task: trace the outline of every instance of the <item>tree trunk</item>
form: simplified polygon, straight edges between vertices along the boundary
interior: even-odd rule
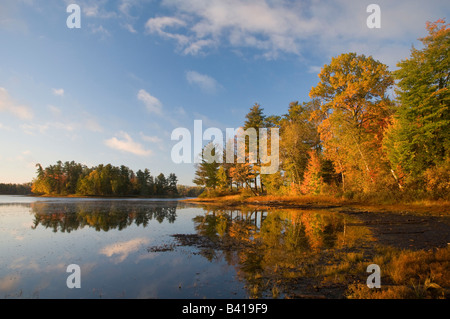
[[[360,148],[359,144],[356,140],[354,136],[352,136],[355,143],[357,147],[358,151],[360,154],[366,168],[366,170],[373,184],[374,181],[372,176],[368,165],[364,155],[363,154]]]
[[[390,170],[399,187],[399,189],[402,189],[403,188],[398,179],[394,171],[392,169]]]

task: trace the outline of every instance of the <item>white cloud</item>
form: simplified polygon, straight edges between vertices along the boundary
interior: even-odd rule
[[[198,73],[199,72],[193,71],[190,71],[186,72],[186,77],[187,81],[191,84],[196,85],[206,92],[213,93],[215,92],[221,87],[219,83],[213,78],[207,75]]]
[[[448,0],[432,0],[432,5],[420,0],[380,0],[376,3],[381,7],[381,29],[369,29],[365,23],[369,14],[365,11],[369,3],[356,0],[316,1],[252,0],[164,0],[162,5],[174,11],[167,16],[151,18],[147,23],[149,33],[158,34],[166,38],[174,38],[181,53],[194,55],[207,52],[210,48],[223,47],[230,48],[232,52],[237,48],[257,49],[255,55],[271,59],[277,58],[281,54],[293,54],[305,58],[311,51],[327,60],[350,49],[361,54],[379,56],[387,59],[390,66],[398,61],[416,39],[426,34],[425,21],[434,21],[449,14]]]
[[[137,33],[137,30],[129,23],[125,23],[127,24],[123,24],[123,27],[131,33]]]
[[[119,263],[125,260],[131,252],[132,253],[138,251],[141,246],[150,244],[150,240],[147,238],[141,237],[143,238],[137,238],[126,241],[119,242],[108,245],[101,249],[100,253],[108,257],[111,257],[115,255],[118,255],[116,259],[115,258],[115,263]]]
[[[177,41],[178,45],[182,47],[187,45],[190,41],[188,37],[184,35],[167,31],[165,29],[170,27],[174,28],[183,27],[187,24],[182,20],[178,18],[172,17],[155,17],[157,18],[152,18],[147,21],[145,25],[146,32],[150,34],[157,34],[162,37],[172,39]]]
[[[52,91],[55,96],[64,96],[64,89],[60,88],[61,89],[57,89],[53,88]]]
[[[273,55],[279,51],[294,53],[299,53],[296,41],[301,30],[311,28],[311,20],[302,21],[299,16],[300,5],[294,4],[287,5],[285,1],[267,3],[259,0],[243,1],[233,0],[229,1],[209,0],[182,1],[178,0],[168,0],[163,3],[169,7],[176,8],[176,17],[165,16],[151,19],[146,23],[153,27],[152,31],[166,37],[178,39],[183,37],[184,42],[178,41],[178,45],[184,45],[183,54],[197,54],[210,47],[215,47],[221,42],[226,41],[233,46],[257,48],[269,52]],[[175,26],[183,28],[185,32],[176,34],[166,30],[166,26]],[[189,19],[182,18],[189,15]]]
[[[13,100],[5,88],[1,87],[0,88],[0,112],[5,111],[10,113],[19,118],[23,120],[29,120],[33,118],[33,115],[31,110],[28,106],[20,104]]]
[[[135,11],[135,12],[139,12],[142,6],[145,2],[151,1],[153,0],[121,0],[120,4],[119,4],[118,8],[121,14],[128,18],[133,18],[132,12],[134,7]]]
[[[151,18],[147,21],[145,26],[148,32],[150,33],[154,33],[165,34],[164,28],[169,27],[175,27],[186,26],[186,23],[182,20],[178,18],[172,17],[157,17],[155,18]]]
[[[148,136],[141,132],[140,135],[142,139],[143,140],[147,142],[156,143],[161,143],[162,141],[162,139],[157,136]]]
[[[149,112],[158,114],[162,114],[162,104],[157,98],[153,96],[143,89],[140,89],[138,93],[137,98],[144,103],[146,107]]]
[[[99,14],[99,6],[97,5],[93,5],[87,6],[89,5],[84,5],[83,8],[83,13],[88,17],[97,17]]]
[[[113,11],[109,11],[105,8],[107,4],[108,0],[83,0],[85,1],[78,0],[77,2],[78,4],[81,8],[83,12],[83,15],[89,18],[97,18],[104,19],[117,18],[117,13]],[[65,0],[69,3],[73,3],[73,1],[67,0]]]
[[[134,141],[133,140],[128,133],[122,131],[116,135],[120,138],[114,137],[105,141],[105,144],[109,147],[113,149],[134,154],[140,156],[147,156],[151,155],[151,150],[145,150],[142,145]]]
[[[105,28],[101,25],[97,26],[92,24],[87,25],[91,28],[91,32],[94,34],[99,34],[102,39],[106,39],[106,38],[111,36],[111,33]]]

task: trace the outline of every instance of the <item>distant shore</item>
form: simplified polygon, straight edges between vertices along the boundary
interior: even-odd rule
[[[16,195],[21,196],[35,197],[46,198],[90,198],[113,199],[125,199],[129,198],[138,199],[169,199],[184,198],[188,199],[187,197],[183,196],[172,196],[168,195],[160,196],[150,196],[128,195],[124,196],[94,195],[91,196],[87,195],[77,195],[73,194],[67,195],[51,195],[43,194],[45,195],[31,194],[0,194],[1,195],[12,196]]]

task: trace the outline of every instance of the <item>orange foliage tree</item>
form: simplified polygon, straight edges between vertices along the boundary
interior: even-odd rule
[[[388,96],[388,91],[394,82],[387,66],[369,56],[359,55],[355,53],[349,53],[333,58],[330,64],[323,67],[319,75],[320,81],[310,92],[310,97],[320,101],[320,106],[311,114],[311,119],[317,122],[320,136],[326,157],[333,162],[336,172],[341,174],[343,190],[369,191],[381,184],[388,171],[388,166],[382,152],[382,143],[383,131],[388,124],[392,109],[392,103]]]
[[[322,188],[324,184],[323,180],[321,176],[321,163],[316,151],[311,149],[308,153],[309,160],[307,167],[303,177],[303,180],[301,186],[301,192],[304,194],[312,194],[317,195],[322,192]]]

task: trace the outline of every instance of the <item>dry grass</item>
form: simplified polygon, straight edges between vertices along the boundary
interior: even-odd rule
[[[349,200],[327,195],[304,195],[300,196],[278,195],[253,196],[248,197],[238,194],[230,195],[215,197],[190,199],[184,200],[187,202],[201,203],[222,206],[229,206],[252,205],[283,208],[308,206],[312,208],[326,205],[331,206],[342,206],[355,208],[361,210],[377,212],[403,212],[407,211],[417,214],[440,216],[450,216],[450,201],[438,200],[419,200],[414,202],[408,203],[387,204],[372,202],[364,202],[353,200]]]
[[[199,198],[201,197],[190,199],[186,199],[182,201],[189,202],[207,202],[205,203],[212,202],[217,202],[236,201],[240,201],[240,195],[236,194],[237,195],[229,195],[217,197],[209,197]]]
[[[429,200],[420,200],[410,203],[386,204],[374,204],[354,203],[350,206],[370,211],[376,211],[381,212],[385,211],[394,212],[412,212],[416,214],[430,215],[437,216],[450,216],[450,201],[436,200],[437,201]]]
[[[358,299],[405,299],[428,298],[448,298],[450,293],[450,247],[446,247],[430,251],[396,251],[391,248],[384,248],[378,258],[374,263],[380,265],[382,280],[380,289],[369,289],[366,284],[359,283],[349,285],[347,298]]]
[[[234,195],[229,195],[216,197],[189,199],[184,201],[188,202],[219,205],[220,206],[235,206],[244,205],[276,207],[281,208],[286,208],[304,206],[311,206],[309,207],[328,205],[342,205],[349,204],[349,201],[329,196],[322,195],[312,196],[279,196],[271,195],[246,197],[238,194]]]
[[[246,199],[246,203],[280,203],[294,205],[322,204],[343,204],[349,201],[330,196],[322,195],[314,195],[292,196],[285,196],[267,195],[265,196],[257,196]]]

